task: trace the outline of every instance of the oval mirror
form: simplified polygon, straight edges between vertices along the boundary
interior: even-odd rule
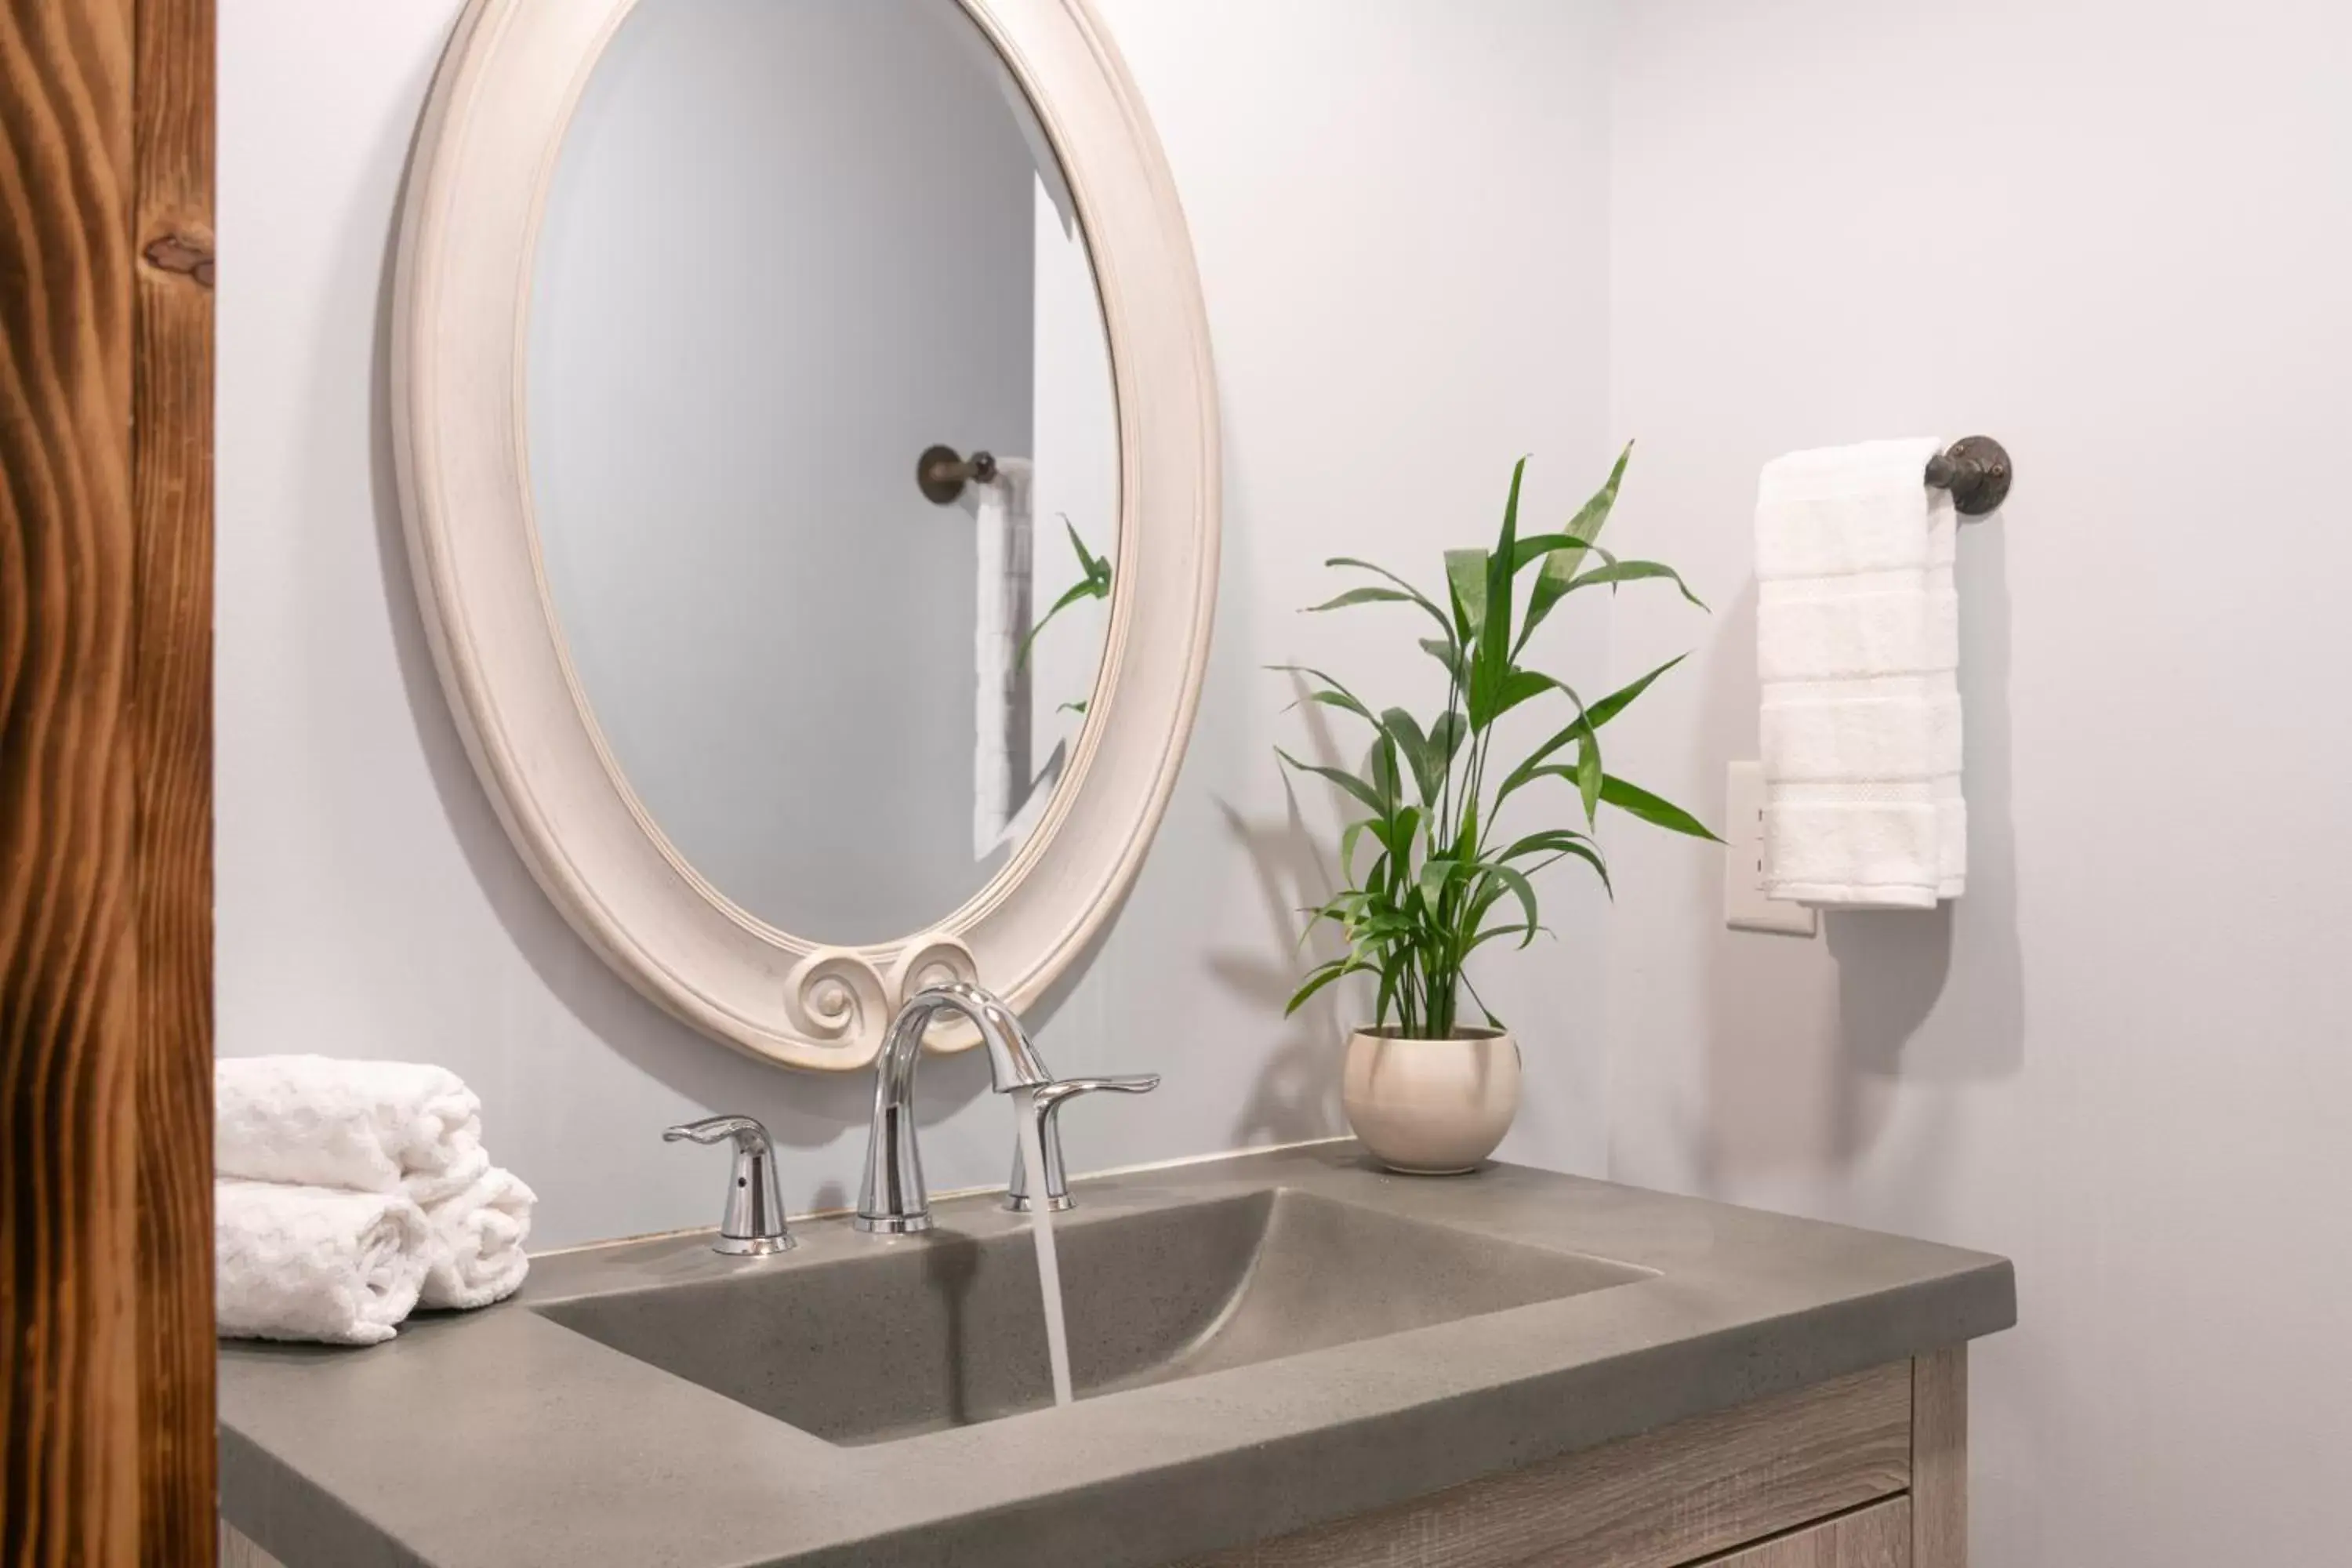
[[[480,770],[529,863],[572,922],[648,994],[720,1039],[787,1064],[846,1068],[869,1061],[898,1001],[929,978],[971,977],[1025,1005],[1084,949],[1127,885],[1166,800],[1197,693],[1215,569],[1214,420],[1197,285],[1166,168],[1114,51],[1082,0],[1017,5],[930,0],[476,0],[437,79],[404,228],[394,375],[405,511],[437,657]]]
[[[941,922],[1003,868],[1058,782],[1092,695],[1116,567],[1118,421],[1093,274],[1057,164],[1019,86],[954,0],[639,0],[588,77],[546,195],[531,288],[526,370],[530,481],[550,603],[589,715],[652,827],[722,896],[758,920],[834,944],[884,942]]]

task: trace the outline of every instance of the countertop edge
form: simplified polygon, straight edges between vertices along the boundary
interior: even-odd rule
[[[360,1514],[331,1491],[223,1422],[218,1430],[218,1507],[221,1520],[289,1568],[309,1560],[331,1562],[344,1568],[436,1568],[433,1563],[404,1546],[388,1528]]]

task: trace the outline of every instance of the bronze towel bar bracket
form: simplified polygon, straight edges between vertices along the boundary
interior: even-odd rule
[[[935,445],[925,449],[918,460],[916,479],[924,497],[937,505],[949,505],[960,497],[968,482],[992,483],[997,473],[997,460],[986,450],[975,450],[968,460],[946,445]]]
[[[1985,515],[2001,506],[2010,489],[2014,471],[2008,453],[1999,442],[1988,437],[1971,436],[1955,442],[1945,453],[1930,458],[1926,469],[1926,484],[1951,491],[1958,512],[1970,517]]]

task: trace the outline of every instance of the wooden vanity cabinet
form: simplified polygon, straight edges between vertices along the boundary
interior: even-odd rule
[[[1660,1430],[1463,1485],[1412,1501],[1192,1561],[1184,1568],[1966,1568],[1966,1353],[1960,1346],[1671,1425]],[[279,1568],[247,1540],[223,1526],[223,1568]]]
[[[1670,1426],[1660,1430],[1454,1488],[1416,1500],[1193,1561],[1186,1568],[1966,1568],[1966,1353],[1960,1346]]]

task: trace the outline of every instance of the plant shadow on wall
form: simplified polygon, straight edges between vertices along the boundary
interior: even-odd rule
[[[1629,445],[1602,486],[1560,532],[1521,532],[1518,517],[1526,459],[1516,465],[1494,546],[1446,551],[1444,586],[1433,595],[1378,563],[1344,556],[1326,563],[1359,582],[1309,613],[1377,607],[1411,616],[1418,647],[1444,673],[1444,701],[1424,720],[1404,707],[1372,708],[1336,678],[1312,667],[1276,667],[1306,684],[1306,711],[1336,710],[1371,731],[1362,764],[1353,769],[1276,752],[1290,772],[1325,779],[1361,813],[1345,824],[1339,839],[1339,891],[1307,906],[1305,939],[1336,933],[1339,951],[1320,953],[1287,1003],[1292,1014],[1351,975],[1376,982],[1371,1024],[1351,1040],[1343,1095],[1351,1124],[1377,1157],[1395,1169],[1433,1173],[1469,1170],[1493,1150],[1517,1110],[1518,1048],[1479,992],[1469,966],[1481,949],[1506,942],[1523,950],[1546,934],[1535,878],[1565,860],[1579,861],[1608,887],[1610,872],[1596,835],[1602,805],[1662,828],[1712,842],[1716,837],[1687,811],[1605,769],[1601,731],[1682,659],[1676,658],[1590,704],[1560,678],[1534,667],[1529,647],[1539,626],[1580,592],[1653,581],[1671,584],[1691,605],[1705,607],[1672,568],[1654,561],[1620,560],[1598,544],[1632,457]],[[1526,747],[1504,742],[1505,718],[1539,721]]]
[[[1270,1013],[1281,1007],[1295,987],[1296,910],[1325,903],[1335,892],[1325,858],[1286,778],[1284,819],[1279,826],[1257,826],[1229,804],[1219,806],[1229,835],[1252,868],[1266,928],[1265,944],[1214,950],[1208,958],[1209,968],[1230,990]],[[1329,1069],[1329,1044],[1344,1033],[1336,994],[1327,994],[1307,1008],[1286,1014],[1286,1034],[1271,1051],[1233,1132],[1237,1143],[1288,1142],[1328,1135],[1340,1126],[1338,1081]],[[1315,754],[1335,759],[1339,752],[1326,724],[1313,722]],[[1334,938],[1309,933],[1326,959],[1337,955]]]
[[[427,643],[399,500],[390,381],[396,219],[393,231],[361,259],[380,268],[370,415],[371,471],[375,524],[386,610],[406,702],[440,804],[470,869],[502,926],[544,984],[591,1035],[639,1068],[699,1107],[755,1113],[779,1143],[803,1148],[824,1147],[868,1120],[873,1085],[868,1073],[789,1073],[710,1041],[635,990],[575,931],[541,889],[507,833],[466,751]],[[983,1053],[972,1050],[926,1063],[924,1120],[946,1116],[988,1087]],[[830,1179],[816,1191],[810,1207],[833,1207],[846,1202],[845,1188]],[[408,173],[404,171],[394,213],[404,209]]]
[[[1948,1085],[2004,1080],[2021,1069],[2024,1019],[2011,774],[2011,631],[2005,510],[1964,527],[1958,560],[1969,859],[1967,895],[1929,910],[1825,911],[1822,950],[1777,937],[1717,933],[1707,986],[1707,1102],[1704,1125],[1682,1129],[1708,1188],[1725,1182],[1825,1159],[1843,1171],[1869,1159],[1887,1131],[1901,1082]],[[1753,736],[1757,705],[1754,668],[1755,591],[1752,583],[1725,626],[1703,725],[1706,734]],[[1925,1119],[1895,1170],[1873,1166],[1873,1202],[1900,1214],[1952,1168],[1943,1147],[1958,1102],[1943,1094],[1922,1104]],[[1826,950],[1834,986],[1815,1006],[1790,987],[1800,954]]]

